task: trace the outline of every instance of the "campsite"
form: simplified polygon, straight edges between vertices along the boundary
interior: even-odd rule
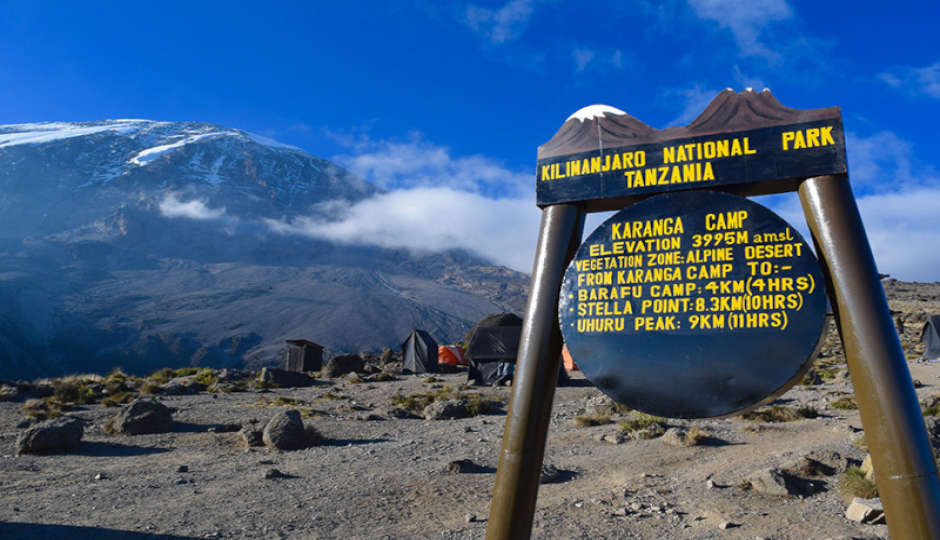
[[[484,538],[510,386],[469,383],[469,366],[452,364],[436,373],[404,374],[398,350],[383,371],[370,368],[382,360],[369,356],[361,372],[329,378],[316,378],[307,386],[155,396],[172,411],[173,426],[163,433],[117,436],[105,434],[105,424],[117,409],[95,404],[76,406],[65,414],[82,419],[85,434],[77,448],[61,452],[13,455],[27,396],[0,401],[0,487],[6,495],[0,509],[0,535],[4,538],[186,539],[205,538],[432,538],[473,539]],[[684,421],[665,420],[663,429],[703,433],[698,445],[675,445],[665,434],[644,438],[624,432],[619,426],[635,414],[619,410],[576,371],[556,392],[533,537],[548,539],[592,538],[767,539],[887,538],[886,525],[848,520],[842,485],[845,470],[860,466],[865,457],[863,427],[851,406],[852,388],[834,327],[810,379],[786,393],[773,405],[816,410],[817,417],[781,423],[766,416]],[[923,360],[922,330],[940,302],[940,285],[889,281],[885,283],[918,395],[927,410],[928,427],[937,428],[935,403],[940,392],[940,363]],[[300,411],[304,424],[320,433],[319,443],[298,450],[276,451],[264,446],[246,446],[238,430],[263,424],[288,408]],[[438,396],[492,404],[483,414],[433,420],[422,418],[421,400]],[[760,486],[760,474],[776,470],[792,481],[792,493],[772,493]]]

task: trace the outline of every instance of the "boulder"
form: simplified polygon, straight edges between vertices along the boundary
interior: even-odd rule
[[[461,399],[455,400],[443,400],[433,402],[425,407],[423,411],[423,417],[428,420],[444,420],[462,418],[469,416],[466,401]]]
[[[855,497],[846,511],[846,518],[855,522],[871,524],[884,522],[885,518],[883,507],[880,499],[864,499]]]
[[[322,370],[321,373],[324,378],[332,378],[344,376],[352,372],[359,372],[364,371],[365,364],[363,359],[359,355],[353,354],[337,355],[330,359]]]
[[[302,387],[311,386],[316,380],[304,373],[295,372],[273,367],[264,367],[259,378],[265,386],[280,388]]]
[[[140,398],[126,405],[105,424],[105,432],[114,435],[135,435],[161,433],[169,431],[173,421],[170,409],[152,398]]]
[[[278,450],[294,450],[304,447],[305,443],[305,437],[304,426],[299,411],[291,409],[274,416],[267,424],[263,430],[262,437],[264,444],[273,449]]]
[[[754,491],[762,494],[781,497],[795,496],[802,493],[794,477],[779,469],[770,468],[757,471],[748,476],[746,480]]]
[[[35,452],[56,452],[68,450],[78,446],[83,435],[83,427],[80,420],[70,417],[59,417],[40,422],[20,433],[16,441],[15,454],[20,455]]]

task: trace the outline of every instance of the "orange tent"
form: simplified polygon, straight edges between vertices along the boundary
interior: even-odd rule
[[[468,365],[469,363],[465,357],[465,352],[463,348],[455,346],[440,346],[438,349],[438,363],[457,365]]]
[[[576,363],[574,362],[566,345],[565,345],[562,352],[563,358],[564,367],[566,371],[578,371],[579,369]]]

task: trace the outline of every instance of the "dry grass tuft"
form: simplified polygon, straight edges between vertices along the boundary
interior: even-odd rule
[[[771,423],[799,421],[818,417],[818,413],[815,408],[809,407],[792,407],[780,405],[772,405],[772,406],[759,409],[741,416],[742,419],[747,420]]]
[[[573,424],[577,427],[582,428],[611,424],[611,420],[609,416],[605,415],[591,414],[574,417]]]
[[[857,467],[853,467],[846,470],[843,474],[840,481],[839,489],[846,501],[850,501],[855,497],[870,499],[878,497],[878,491],[875,482],[867,479],[861,469]]]

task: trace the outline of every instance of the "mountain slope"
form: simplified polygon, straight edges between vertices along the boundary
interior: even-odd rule
[[[346,170],[303,151],[236,130],[204,124],[124,120],[71,124],[59,123],[0,126],[0,374],[0,378],[25,378],[81,371],[104,371],[119,365],[131,372],[143,372],[167,365],[260,365],[279,361],[285,339],[307,338],[340,353],[398,347],[413,327],[425,328],[442,343],[460,339],[468,327],[490,312],[522,311],[527,277],[503,268],[494,268],[466,254],[422,254],[333,244],[313,239],[276,233],[265,223],[317,215],[321,203],[358,201],[382,192]]]

